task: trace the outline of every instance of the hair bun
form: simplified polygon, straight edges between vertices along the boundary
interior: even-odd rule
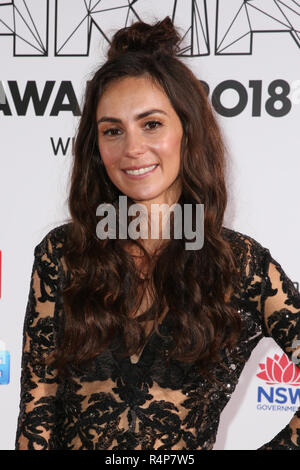
[[[107,56],[109,60],[114,59],[127,52],[135,52],[139,51],[151,54],[158,53],[170,55],[175,55],[179,50],[178,44],[182,39],[176,30],[169,16],[168,16],[163,20],[152,25],[142,22],[137,22],[128,27],[125,27],[116,32],[112,39],[110,47]]]

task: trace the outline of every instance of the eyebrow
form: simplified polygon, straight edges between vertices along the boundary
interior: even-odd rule
[[[166,115],[168,114],[164,111],[159,109],[152,109],[147,111],[146,111],[135,116],[135,120],[138,120],[148,116],[149,115],[156,113],[161,113]],[[117,118],[107,116],[103,116],[103,117],[98,120],[97,119],[97,124],[99,124],[102,122],[109,122],[122,123],[122,120]]]

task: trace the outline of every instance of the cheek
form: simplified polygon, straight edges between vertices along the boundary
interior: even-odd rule
[[[160,135],[158,139],[153,141],[152,142],[152,146],[159,151],[166,153],[172,149],[172,153],[174,150],[174,148],[180,147],[181,138],[179,133],[171,132],[173,133],[168,133],[164,135]]]
[[[120,156],[120,149],[115,145],[110,145],[104,142],[99,141],[98,144],[101,157],[105,166],[112,166],[119,160]]]
[[[174,163],[180,160],[181,140],[181,133],[174,134],[166,136],[158,141],[155,145],[155,151],[159,154],[162,159],[166,159],[169,163],[170,162]]]

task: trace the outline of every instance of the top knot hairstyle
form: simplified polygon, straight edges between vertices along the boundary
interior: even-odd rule
[[[165,19],[152,25],[142,22],[135,23],[131,26],[120,29],[114,36],[107,55],[109,60],[114,60],[126,52],[142,52],[152,54],[165,54],[171,56],[175,56],[180,50],[178,45],[181,41],[181,37],[174,27],[173,23],[169,17],[166,17]]]
[[[226,347],[231,350],[241,333],[241,320],[231,294],[240,284],[240,276],[232,247],[223,235],[222,227],[227,198],[225,179],[225,150],[221,134],[203,85],[176,55],[181,40],[169,17],[152,25],[138,22],[120,30],[113,37],[106,62],[97,70],[87,85],[82,113],[74,145],[74,159],[69,197],[70,227],[63,248],[63,255],[68,274],[63,291],[64,314],[63,323],[63,334],[48,362],[54,362],[60,374],[69,366],[88,365],[93,358],[107,349],[123,344],[128,355],[136,354],[143,346],[146,340],[141,321],[152,320],[156,332],[166,306],[171,314],[171,340],[168,356],[170,360],[195,361],[204,374],[214,369],[208,365],[220,359],[219,352]],[[118,215],[118,197],[122,195],[107,175],[99,150],[96,112],[99,101],[108,86],[127,77],[146,77],[163,90],[181,121],[183,130],[180,169],[182,191],[178,205],[204,203],[204,246],[199,250],[185,250],[186,238],[169,240],[158,255],[152,259],[138,240],[129,240],[130,245],[138,245],[149,265],[149,276],[142,279],[132,256],[125,248],[128,240],[116,239],[98,240],[96,233],[96,209],[100,203],[114,204]],[[150,289],[153,305],[142,315],[134,318],[146,289]]]

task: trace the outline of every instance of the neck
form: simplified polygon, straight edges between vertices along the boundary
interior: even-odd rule
[[[144,221],[145,237],[140,239],[141,243],[152,251],[166,243],[169,239],[163,238],[163,230],[169,220],[173,205],[177,203],[180,197],[182,189],[179,178],[177,178],[170,189],[163,194],[151,200],[141,201],[134,201],[137,203],[142,204],[145,208]]]

